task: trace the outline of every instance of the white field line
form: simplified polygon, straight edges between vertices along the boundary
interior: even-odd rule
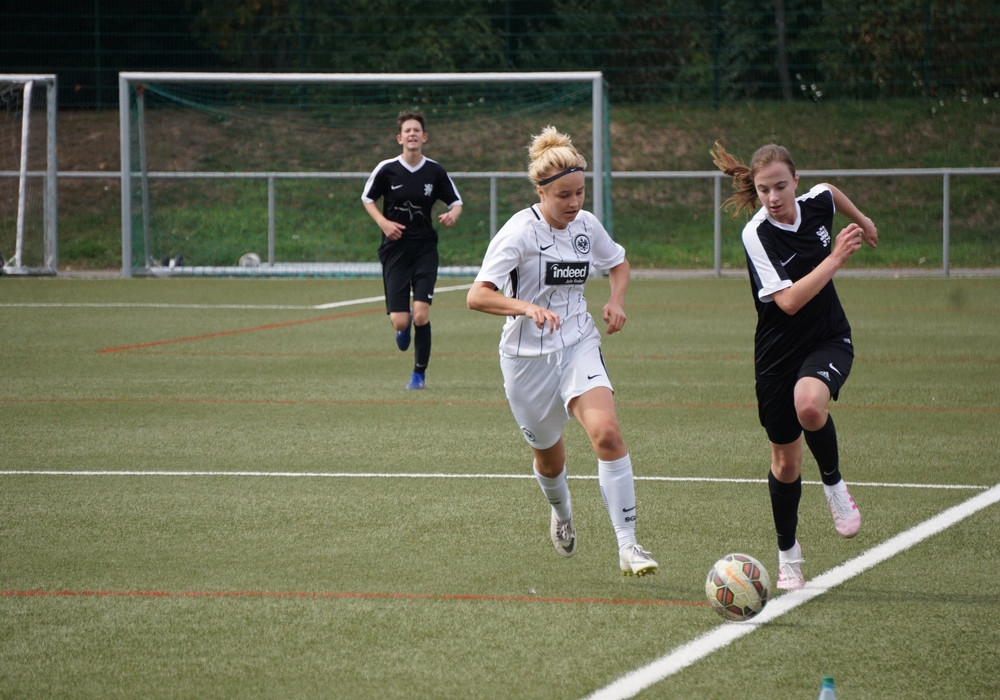
[[[978,490],[985,491],[897,535],[850,560],[808,581],[803,589],[785,594],[771,600],[760,615],[747,623],[724,623],[641,668],[635,670],[588,696],[588,700],[618,700],[633,697],[645,689],[663,680],[803,604],[824,594],[829,590],[983,509],[1000,501],[1000,484],[990,487],[976,485],[896,483],[865,483],[852,482],[852,486],[872,486],[886,488],[910,488]],[[198,471],[92,471],[0,470],[0,476],[49,476],[166,477],[170,476],[312,478],[503,479],[534,479],[533,475],[516,474],[368,473],[277,472],[230,471],[224,472]],[[634,477],[646,481],[737,483],[765,483],[765,479],[739,479],[692,477]],[[597,476],[576,476],[570,478],[586,480]]]
[[[333,302],[326,304],[318,305],[311,308],[318,309],[328,309],[363,303],[371,303],[385,301],[382,295],[377,297],[369,297],[365,299],[349,300],[338,302]],[[472,284],[464,284],[445,287],[436,287],[433,293],[437,294],[461,290],[466,290],[470,288]]]
[[[165,303],[119,302],[109,302],[105,303],[91,302],[68,303],[60,302],[52,302],[40,303],[25,302],[21,303],[0,303],[0,308],[117,308],[182,309],[209,310],[221,309],[250,310],[314,310],[324,307],[311,305],[260,305],[226,304]],[[366,300],[356,300],[349,303],[361,303]],[[380,296],[377,300],[381,300]]]
[[[946,510],[808,581],[803,589],[784,594],[769,602],[763,611],[751,621],[744,623],[724,623],[704,634],[676,648],[664,656],[623,676],[607,686],[587,696],[588,700],[617,700],[633,697],[645,689],[667,678],[736,640],[775,620],[790,611],[901,552],[1000,501],[1000,483],[988,490]]]
[[[106,303],[0,303],[0,308],[132,308],[212,310],[216,309],[235,310],[323,310],[384,301],[384,296],[374,296],[370,297],[352,299],[315,305],[254,305],[232,304],[196,304],[144,303],[116,302]],[[471,284],[449,286],[435,288],[436,294],[469,289]]]

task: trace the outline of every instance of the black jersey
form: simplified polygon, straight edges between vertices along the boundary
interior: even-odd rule
[[[742,237],[758,318],[755,335],[755,373],[758,378],[771,377],[797,372],[803,358],[820,344],[828,342],[842,342],[851,345],[851,329],[832,280],[794,315],[787,315],[773,300],[773,293],[789,287],[814,269],[831,253],[834,236],[832,231],[835,208],[832,192],[820,184],[796,199],[796,220],[794,224],[783,224],[771,219],[763,206],[743,229]]]
[[[441,200],[450,207],[462,203],[457,188],[443,167],[435,161],[425,157],[415,168],[410,168],[401,155],[378,164],[366,183],[362,197],[362,202],[373,202],[383,198],[382,212],[385,218],[406,226],[400,241],[437,240],[437,233],[433,225],[432,208],[436,201]]]

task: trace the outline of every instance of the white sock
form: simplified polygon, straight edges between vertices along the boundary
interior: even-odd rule
[[[823,487],[826,497],[828,498],[835,493],[842,492],[847,490],[847,486],[845,481],[842,479],[836,484],[829,486],[823,483]]]
[[[598,478],[601,494],[616,534],[619,550],[630,544],[636,544],[635,528],[636,510],[633,473],[630,457],[627,453],[623,458],[613,461],[598,460]]]
[[[797,540],[791,549],[784,551],[779,550],[778,555],[779,564],[791,562],[792,563],[799,563],[804,561],[802,555],[800,546]]]
[[[533,470],[537,481],[544,495],[554,510],[558,520],[569,520],[572,516],[571,500],[567,480],[567,472],[565,466],[559,476],[552,478],[545,477],[540,474],[533,463]]]

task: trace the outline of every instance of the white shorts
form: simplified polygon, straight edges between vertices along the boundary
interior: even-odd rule
[[[506,395],[512,412],[527,442],[535,449],[547,449],[557,442],[571,416],[567,406],[571,400],[594,388],[603,387],[613,390],[601,353],[600,336],[596,334],[562,351],[538,357],[515,357],[502,354],[500,363]]]

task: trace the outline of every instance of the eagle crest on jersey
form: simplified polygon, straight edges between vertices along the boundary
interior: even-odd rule
[[[575,249],[582,254],[588,254],[591,248],[591,242],[589,236],[582,234],[578,234],[574,240]]]

